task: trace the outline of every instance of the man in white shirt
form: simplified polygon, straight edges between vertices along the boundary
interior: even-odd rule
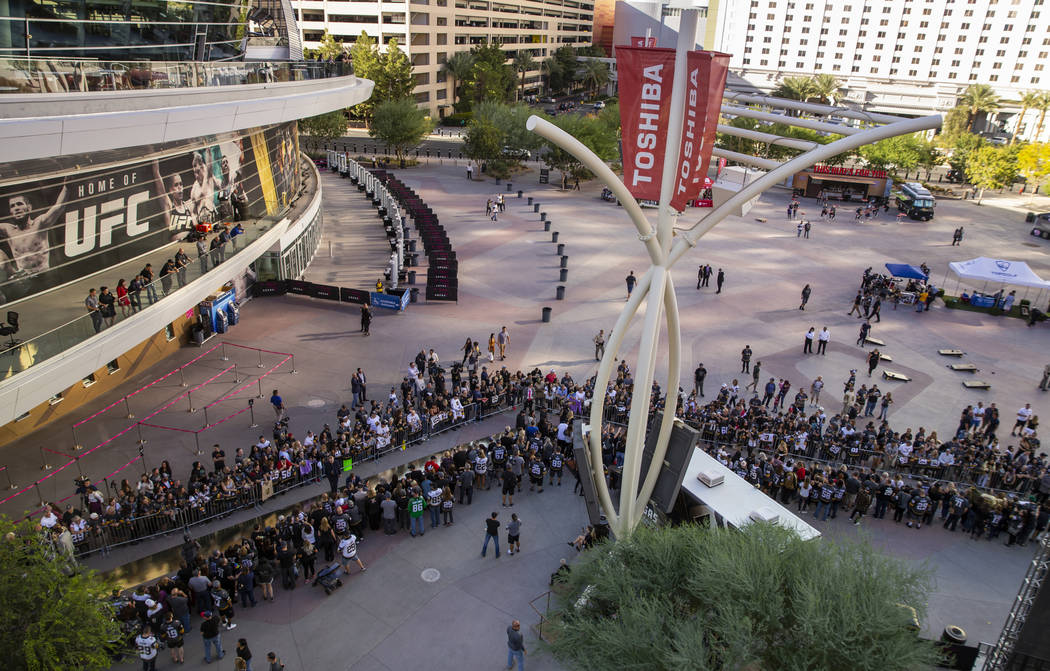
[[[357,538],[352,532],[341,539],[338,548],[342,558],[343,570],[349,575],[350,561],[356,561],[362,572],[367,570],[357,553]]]
[[[826,348],[830,338],[830,333],[826,325],[818,334],[817,338],[818,340],[818,346],[817,353],[821,355],[826,355]]]
[[[1023,429],[1032,416],[1033,412],[1030,403],[1026,403],[1024,407],[1020,408],[1017,412],[1017,419],[1015,424],[1011,431],[1011,436],[1015,436],[1016,429]]]
[[[155,667],[159,643],[152,633],[150,628],[147,624],[142,630],[139,636],[136,637],[135,642],[139,656],[143,663],[142,667],[144,671],[154,671]]]

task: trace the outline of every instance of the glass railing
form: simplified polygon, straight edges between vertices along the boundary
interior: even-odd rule
[[[53,93],[213,87],[322,79],[354,74],[350,62],[291,61],[269,62],[249,62],[231,61],[209,62],[145,61],[115,61],[72,59],[23,58],[0,58],[0,93]]]
[[[300,199],[290,210],[248,221],[227,223],[229,229],[239,222],[245,232],[232,238],[223,249],[210,249],[203,255],[197,255],[195,243],[189,242],[173,243],[133,262],[114,267],[105,276],[95,275],[76,282],[74,286],[56,290],[69,297],[68,305],[77,305],[82,315],[48,331],[28,338],[13,347],[0,337],[0,379],[5,379],[59,354],[134,315],[176,294],[179,289],[223,264],[271,229],[278,222],[287,217],[295,218],[302,215],[316,192],[316,173],[312,172],[305,193],[311,197]],[[153,282],[144,286],[135,298],[129,297],[130,304],[123,307],[118,303],[114,305],[115,316],[107,318],[89,314],[84,303],[90,287],[107,286],[115,298],[117,281],[122,277],[129,282],[147,262],[151,264],[155,278]],[[191,260],[182,270],[158,277],[167,259],[174,258],[176,250],[181,247]],[[32,322],[33,307],[30,301],[21,310],[20,320],[23,328]],[[54,306],[55,300],[43,293],[40,304]],[[208,242],[217,235],[209,234]]]

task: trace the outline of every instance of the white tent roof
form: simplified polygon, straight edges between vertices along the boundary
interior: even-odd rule
[[[969,260],[949,263],[949,269],[963,279],[978,281],[987,281],[1045,289],[1050,288],[1050,282],[1044,281],[1033,272],[1026,263],[1018,261],[1008,261],[983,257]]]

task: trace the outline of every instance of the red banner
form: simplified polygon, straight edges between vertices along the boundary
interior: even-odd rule
[[[709,51],[693,51],[688,53],[684,112],[675,183],[670,205],[676,210],[684,211],[689,203],[698,197],[705,181],[713,147],[729,56]]]
[[[670,111],[670,105],[675,53],[673,49],[642,48],[621,46],[616,49],[617,69],[620,94],[620,110],[622,134],[624,184],[636,199],[658,200],[660,193],[661,179]]]

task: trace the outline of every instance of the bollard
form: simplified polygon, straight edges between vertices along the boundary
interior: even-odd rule
[[[416,271],[411,270],[407,272],[408,280],[408,285],[416,285]]]
[[[558,241],[559,236],[559,232],[554,230],[551,234],[551,242],[553,243],[557,243]]]
[[[542,307],[542,323],[550,323],[552,308],[548,307]]]
[[[518,190],[517,192],[517,196],[520,200],[523,196],[523,192],[522,190]]]
[[[539,213],[540,203],[533,203],[534,213]]]
[[[556,289],[556,300],[564,300],[565,289],[565,285],[559,285]]]
[[[527,200],[527,205],[533,205],[533,197],[528,197]]]
[[[560,268],[564,269],[567,268],[568,256],[563,254],[560,258]]]
[[[562,268],[561,270],[560,268],[560,279],[559,281],[563,282],[567,281],[567,275],[568,271],[566,268]]]
[[[564,255],[565,243],[558,243],[557,247],[557,251],[556,254],[560,256]]]
[[[541,221],[546,221],[547,219],[547,213],[545,212],[541,212],[540,215]]]
[[[543,224],[544,228],[544,232],[549,232],[551,227],[552,222],[548,221],[544,221]]]

